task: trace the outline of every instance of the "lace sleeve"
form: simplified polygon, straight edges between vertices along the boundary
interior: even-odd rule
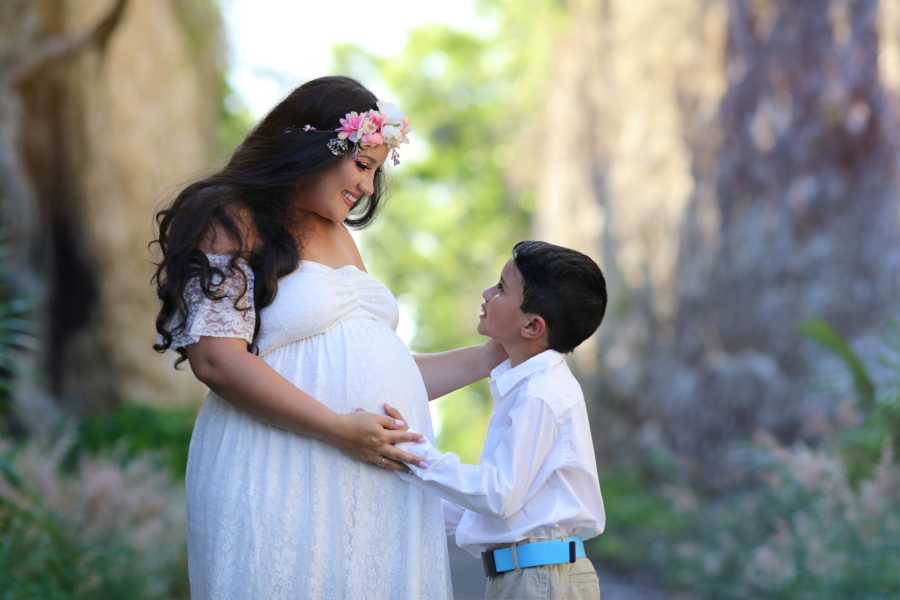
[[[210,288],[213,293],[222,296],[217,299],[211,299],[203,292],[198,277],[189,280],[185,288],[184,297],[188,312],[183,330],[173,334],[172,348],[184,347],[197,342],[201,336],[237,338],[252,342],[256,319],[253,301],[254,294],[253,283],[253,273],[246,261],[239,258],[236,263],[241,272],[230,273],[228,264],[231,256],[225,255],[207,254],[210,265],[220,269],[225,273],[225,278],[217,278],[214,274]],[[240,297],[237,306],[234,302]]]

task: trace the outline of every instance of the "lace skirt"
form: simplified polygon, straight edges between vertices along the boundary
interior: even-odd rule
[[[230,598],[391,599],[440,599],[453,597],[440,499],[401,480],[395,474],[352,459],[329,445],[264,424],[211,393],[200,410],[192,437],[187,474],[188,548],[192,598],[221,600]],[[264,356],[267,362],[296,385],[340,413],[359,407],[379,412],[384,401],[399,407],[413,428],[431,436],[427,399],[418,369],[404,344],[385,326],[372,320],[361,319],[344,322],[325,333],[279,348]]]

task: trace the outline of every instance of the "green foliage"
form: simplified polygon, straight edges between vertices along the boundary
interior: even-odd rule
[[[136,567],[142,563],[137,550],[127,537],[135,532],[117,531],[100,539],[85,536],[79,525],[44,507],[39,494],[28,486],[24,478],[15,468],[15,453],[8,452],[0,456],[0,584],[0,600],[73,600],[103,598],[159,599],[187,597],[185,564],[167,565],[161,570],[150,572]]]
[[[888,327],[884,339],[886,351],[881,361],[894,375],[893,380],[876,385],[868,367],[845,339],[825,322],[814,320],[803,324],[802,333],[832,352],[842,360],[852,377],[860,408],[863,412],[863,421],[859,426],[846,429],[839,434],[839,445],[848,469],[851,481],[858,481],[867,476],[878,462],[886,445],[890,444],[895,449],[900,448],[900,327],[895,323]]]
[[[0,287],[0,420],[10,419],[12,409],[12,394],[14,382],[19,372],[17,357],[19,353],[33,350],[36,338],[34,334],[34,324],[30,317],[32,310],[31,303],[22,298],[11,296],[10,292]]]
[[[20,371],[18,360],[19,354],[35,351],[36,337],[32,302],[21,294],[15,285],[9,269],[10,257],[2,237],[0,237],[0,266],[0,294],[0,423],[8,426],[12,418],[12,396],[14,382]]]
[[[162,457],[165,466],[173,477],[180,479],[184,477],[191,434],[196,413],[195,409],[161,407],[137,404],[126,404],[111,412],[88,417],[79,424],[77,441],[65,462],[68,469],[77,462],[83,452],[93,454],[115,450],[123,452],[123,457],[128,459],[149,453]]]
[[[171,4],[178,23],[183,32],[192,61],[197,67],[197,76],[203,80],[208,88],[208,92],[215,95],[216,106],[211,143],[215,154],[214,158],[221,162],[227,159],[252,126],[254,119],[227,79],[227,67],[225,33],[219,0],[194,0],[187,2],[172,0]]]
[[[218,107],[215,128],[215,145],[217,153],[217,159],[223,162],[228,158],[237,146],[244,138],[253,125],[253,117],[249,110],[241,101],[238,95],[228,80],[224,72],[220,72],[217,79],[218,91]]]
[[[812,319],[802,324],[800,330],[805,336],[815,341],[841,358],[852,375],[855,387],[859,401],[864,409],[872,409],[875,393],[875,387],[869,374],[861,359],[853,350],[849,343],[824,321],[820,319]]]
[[[652,561],[651,554],[662,552],[665,545],[683,534],[689,520],[676,510],[671,501],[660,494],[658,483],[647,479],[639,469],[625,469],[601,476],[601,486],[608,525],[606,531],[600,536],[590,541],[588,551],[592,558],[624,570],[632,570],[647,566]]]
[[[706,505],[693,513],[689,533],[664,566],[673,582],[690,588],[704,598],[770,598],[775,599],[886,598],[900,595],[900,502],[897,465],[889,460],[883,461],[878,474],[868,481],[865,493],[852,488],[841,462],[826,453],[758,448],[753,455],[764,483],[756,489]]]
[[[8,505],[0,505],[0,575],[0,599],[12,599],[143,598],[144,577],[129,568],[134,556],[128,549],[116,544],[102,545],[86,545],[79,540],[78,532],[67,526],[54,516],[41,511],[27,512]]]
[[[490,406],[485,400],[489,393],[485,382],[480,382],[468,388],[454,392],[436,401],[436,407],[438,411],[438,444],[442,447],[451,449],[458,454],[463,462],[477,465],[486,434],[490,415]]]
[[[336,69],[365,81],[382,80],[397,95],[393,98],[410,117],[415,147],[402,149],[403,165],[391,175],[386,213],[361,237],[371,269],[391,288],[416,326],[411,346],[417,351],[430,352],[481,342],[475,331],[481,291],[496,279],[515,242],[528,237],[533,193],[513,186],[509,179],[510,166],[519,161],[533,161],[538,149],[522,146],[523,133],[540,104],[537,81],[545,73],[546,57],[541,56],[554,32],[549,14],[560,11],[553,3],[533,3],[526,12],[516,3],[494,2],[483,5],[494,27],[482,35],[433,26],[413,31],[402,54],[387,58],[374,56],[353,45],[336,49]],[[486,422],[489,412],[486,386],[477,386],[441,401],[441,443],[469,457],[477,457],[482,429],[473,425]],[[423,144],[424,150],[411,156]]]
[[[754,477],[755,485],[743,492],[704,502],[687,514],[689,525],[667,551],[667,560],[658,563],[674,584],[690,588],[704,598],[766,597],[775,599],[814,598],[884,598],[900,596],[900,468],[892,454],[900,441],[900,327],[891,325],[884,336],[886,352],[881,361],[888,369],[885,377],[874,378],[873,371],[844,338],[822,320],[804,323],[801,332],[838,356],[851,374],[863,421],[823,441],[818,449],[781,447],[772,440],[743,451],[745,466]]]

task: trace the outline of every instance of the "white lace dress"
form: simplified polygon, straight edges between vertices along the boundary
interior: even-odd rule
[[[211,392],[199,412],[192,436],[186,476],[190,586],[192,599],[436,599],[452,597],[447,550],[440,499],[402,481],[393,473],[352,459],[327,444],[270,426],[241,411]],[[433,438],[424,383],[408,349],[394,333],[398,316],[397,304],[389,290],[372,276],[352,266],[337,269],[304,260],[296,271],[280,279],[276,300],[262,311],[258,342],[261,358],[295,385],[341,414],[359,407],[379,414],[385,401],[399,408],[413,429]],[[185,292],[190,306],[185,335],[176,338],[174,346],[185,346],[204,336],[252,338],[254,311],[240,312],[234,308],[235,293],[244,286],[239,275],[221,282],[227,297],[214,301],[201,294],[195,279]],[[252,271],[239,261],[250,285],[244,307],[252,301]],[[229,258],[210,254],[211,263],[224,267]]]

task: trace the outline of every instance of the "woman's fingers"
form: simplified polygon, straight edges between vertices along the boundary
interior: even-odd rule
[[[403,420],[389,416],[380,416],[379,423],[386,429],[394,431],[403,431],[409,428]]]
[[[396,448],[388,459],[401,463],[414,464],[421,467],[425,467],[426,464],[421,456],[397,449]]]
[[[401,451],[394,451],[394,446],[385,446],[380,449],[378,454],[368,457],[369,462],[378,467],[391,471],[409,471],[408,466],[403,463],[403,459],[409,457],[415,456]]]
[[[425,467],[423,457],[393,445],[390,445],[382,448],[379,452],[382,458],[402,463],[414,464]]]
[[[390,444],[395,445],[399,443],[409,442],[416,443],[422,442],[425,438],[419,433],[411,431],[400,431],[394,430],[392,431],[386,431],[385,433]]]
[[[387,403],[383,404],[384,410],[387,415],[395,420],[396,427],[392,427],[406,430],[408,427],[407,421],[399,410]]]

